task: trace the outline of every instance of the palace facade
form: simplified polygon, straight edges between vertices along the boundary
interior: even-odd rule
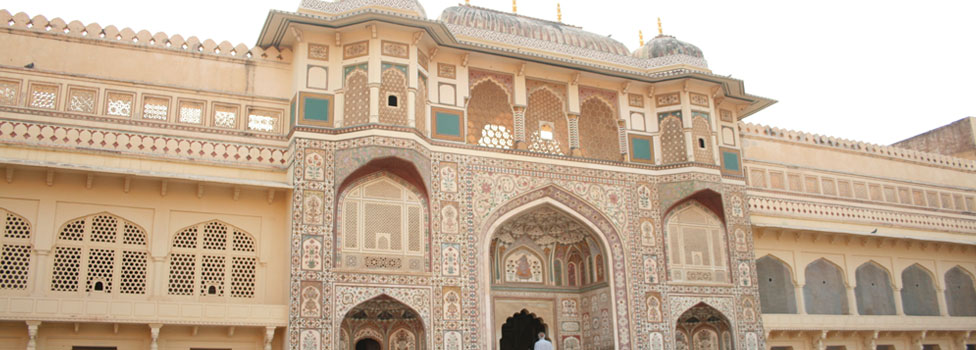
[[[543,330],[557,349],[746,350],[973,350],[976,343],[976,123],[972,117],[890,147],[746,123],[745,119],[776,101],[745,92],[743,81],[711,72],[700,48],[662,33],[632,52],[618,41],[563,23],[465,5],[453,6],[431,20],[417,0],[303,0],[297,12],[270,11],[255,47],[0,11],[0,218],[0,349],[469,350],[526,349]]]

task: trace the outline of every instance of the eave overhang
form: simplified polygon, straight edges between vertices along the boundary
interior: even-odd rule
[[[742,119],[776,103],[775,100],[745,93],[744,81],[730,77],[686,69],[672,70],[660,72],[649,72],[639,68],[627,69],[617,66],[601,65],[588,61],[545,55],[536,52],[505,48],[480,42],[460,40],[440,21],[375,9],[364,9],[337,16],[328,17],[311,14],[273,10],[269,12],[256,44],[262,48],[283,46],[287,37],[289,25],[304,25],[332,29],[337,29],[372,22],[380,22],[424,30],[431,39],[439,46],[536,63],[605,76],[645,83],[656,83],[684,79],[692,79],[719,84],[728,98],[747,103],[746,107],[738,111],[738,119]]]

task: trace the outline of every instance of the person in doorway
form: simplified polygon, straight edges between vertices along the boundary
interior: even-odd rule
[[[538,335],[538,339],[539,339],[534,345],[534,346],[533,350],[553,350],[553,346],[551,342],[545,338],[546,336],[545,332],[539,332]]]

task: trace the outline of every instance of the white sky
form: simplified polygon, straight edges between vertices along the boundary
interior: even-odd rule
[[[691,1],[628,1],[612,0],[590,1],[561,0],[563,21],[596,33],[610,35],[634,50],[638,45],[638,30],[644,30],[646,41],[656,35],[656,17],[662,17],[664,32],[702,48],[712,72],[745,80],[746,92],[780,101],[745,121],[887,145],[976,113],[976,28],[973,24],[976,0],[885,1],[867,0],[788,1],[780,0],[756,1],[701,0]],[[176,0],[156,2],[110,0],[76,1],[31,0],[0,5],[9,11],[84,22],[158,32],[253,45],[270,9],[296,11],[300,0],[248,1]],[[518,6],[519,14],[556,20],[556,0],[521,0]],[[444,8],[458,4],[459,0],[421,0],[429,17],[436,19]],[[472,0],[472,5],[510,11],[511,3],[506,0]]]

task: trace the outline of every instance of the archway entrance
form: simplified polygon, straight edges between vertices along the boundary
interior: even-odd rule
[[[544,331],[556,350],[582,348],[607,349],[615,347],[615,334],[612,308],[614,304],[607,261],[609,251],[592,227],[556,203],[541,203],[520,211],[494,226],[488,248],[490,264],[489,271],[491,294],[492,327],[495,349],[504,350],[512,349],[519,350],[531,349],[540,331]],[[542,320],[559,320],[561,327],[546,327]]]
[[[338,337],[341,349],[360,350],[425,350],[426,345],[424,328],[418,313],[406,305],[391,297],[385,295],[381,295],[372,299],[365,301],[354,307],[347,313],[341,323]]]
[[[355,350],[381,350],[380,343],[375,340],[371,338],[366,338],[360,340],[356,343]]]
[[[721,312],[704,303],[699,303],[683,313],[676,322],[675,345],[675,350],[733,350],[733,345],[731,324]]]
[[[521,350],[532,349],[535,343],[538,339],[538,332],[546,332],[546,326],[540,318],[524,309],[508,318],[501,328],[502,334],[499,344],[499,350]]]

